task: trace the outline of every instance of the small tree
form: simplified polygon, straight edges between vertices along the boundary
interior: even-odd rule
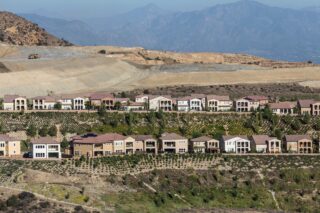
[[[54,105],[54,109],[57,110],[61,110],[62,108],[62,104],[59,102],[58,102]]]
[[[70,144],[69,144],[68,140],[64,137],[60,145],[62,150],[64,150],[69,147]]]
[[[48,131],[48,135],[52,137],[57,136],[57,127],[55,126],[51,126]]]
[[[37,129],[36,128],[32,123],[27,129],[26,131],[27,135],[31,137],[35,137],[37,133]]]
[[[48,130],[47,126],[42,127],[39,131],[39,135],[42,137],[44,137],[48,135]]]
[[[120,110],[122,105],[121,104],[121,103],[117,101],[115,104],[114,109],[116,110]]]

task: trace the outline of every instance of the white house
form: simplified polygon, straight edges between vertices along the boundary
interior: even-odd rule
[[[135,102],[140,103],[148,103],[149,99],[149,96],[147,95],[140,95],[135,97]]]
[[[32,106],[33,110],[50,110],[54,109],[54,107],[56,103],[56,98],[51,96],[37,96],[39,97],[34,97],[32,100]]]
[[[37,159],[44,159],[55,158],[60,159],[61,157],[61,152],[60,143],[53,138],[49,137],[40,137],[42,138],[33,139],[31,142],[31,146],[32,158]]]
[[[182,111],[187,112],[190,110],[189,105],[189,101],[191,97],[189,96],[187,97],[182,97],[177,99],[177,107],[178,111]]]
[[[25,96],[13,95],[5,95],[3,101],[3,108],[4,110],[8,110],[12,111],[14,110],[18,111],[27,110],[27,98]]]
[[[224,136],[222,137],[221,146],[222,150],[228,153],[237,153],[241,154],[242,153],[246,153],[251,151],[250,141],[247,136]]]
[[[189,101],[189,107],[190,111],[203,111],[203,103],[202,99],[194,97],[191,97]]]
[[[256,109],[261,108],[266,107],[264,106],[268,104],[268,98],[264,96],[249,96],[236,100],[236,105],[235,107],[237,112],[249,112],[253,110],[258,110]]]
[[[173,99],[169,96],[150,96],[149,99],[149,109],[151,110],[160,111],[158,110],[167,111],[172,111],[173,109]]]
[[[90,101],[89,100],[89,98],[85,96],[81,95],[76,95],[78,94],[72,95],[72,94],[70,95],[63,95],[59,98],[58,102],[62,103],[61,104],[61,109],[64,110],[85,110],[86,108],[86,102]]]
[[[222,96],[212,95],[208,95],[206,98],[206,102],[207,110],[213,112],[220,112],[229,111],[232,109],[233,105],[233,103],[229,96]]]

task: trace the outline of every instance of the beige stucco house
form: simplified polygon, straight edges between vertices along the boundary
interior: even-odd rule
[[[190,145],[192,152],[197,153],[219,153],[220,151],[219,145],[219,141],[210,137],[206,136],[202,136],[202,137],[195,138],[190,140]]]
[[[296,153],[312,153],[313,151],[313,142],[310,136],[306,135],[286,135],[285,138],[285,142],[286,148],[289,153],[291,152]]]
[[[8,157],[17,156],[21,155],[21,150],[20,152],[21,146],[20,141],[14,138],[7,136],[9,135],[1,134],[0,137],[0,157]]]
[[[251,143],[252,141],[251,147],[255,149],[257,152],[262,153],[281,153],[281,147],[282,145],[281,140],[277,140],[279,139],[272,137],[267,136],[269,135],[253,135],[251,138]]]
[[[168,153],[183,154],[188,152],[188,139],[181,136],[175,133],[163,133],[160,138],[160,143],[161,151],[165,153]]]
[[[28,110],[27,105],[27,98],[25,96],[13,95],[5,95],[3,101],[3,108],[4,110],[15,111],[21,111]]]

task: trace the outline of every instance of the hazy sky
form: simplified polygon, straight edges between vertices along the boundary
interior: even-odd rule
[[[132,9],[146,5],[150,3],[153,3],[164,9],[175,11],[185,11],[206,8],[204,7],[213,6],[220,3],[229,3],[237,0],[0,0],[0,10],[5,10],[20,13],[35,13],[48,16],[75,19],[86,19],[96,17],[104,17],[128,11]],[[257,0],[268,5],[290,8],[301,8],[313,6],[320,6],[320,0]]]

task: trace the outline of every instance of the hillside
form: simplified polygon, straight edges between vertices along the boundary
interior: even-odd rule
[[[258,57],[248,55],[211,53],[183,53],[152,51],[139,48],[126,48],[106,46],[78,47],[55,47],[19,46],[1,45],[0,52],[0,63],[2,63],[0,77],[0,95],[16,93],[29,96],[46,95],[49,91],[57,94],[100,91],[126,91],[134,89],[184,85],[215,85],[257,83],[307,82],[318,86],[316,81],[320,81],[320,67],[316,65],[307,63],[291,63],[279,61],[273,61]],[[28,60],[29,54],[38,54],[41,58],[37,60]],[[99,54],[99,50],[106,50],[107,54]]]
[[[52,35],[48,33],[37,25],[28,21],[27,20],[12,13],[6,12],[0,12],[0,42],[16,45],[21,45],[52,46],[68,46],[72,44],[62,39],[59,39]]]
[[[208,212],[235,213],[246,212],[251,213],[270,212],[318,212],[320,196],[319,186],[320,182],[319,162],[319,156],[236,156],[200,154],[196,155],[183,155],[151,156],[135,155],[122,157],[114,156],[101,158],[77,159],[66,159],[62,161],[42,161],[0,160],[0,186],[6,186],[7,188],[25,190],[45,196],[49,200],[56,200],[56,203],[72,203],[94,212],[138,212],[145,213]],[[9,208],[15,210],[24,205],[29,206],[26,199],[10,199],[9,204],[20,204]],[[65,212],[57,209],[62,206],[53,204],[48,208],[58,210],[54,212]],[[46,209],[49,205],[39,205],[33,205],[42,207],[44,212],[51,212]],[[88,212],[77,206],[74,212]],[[32,203],[36,204],[35,200],[29,198]]]

